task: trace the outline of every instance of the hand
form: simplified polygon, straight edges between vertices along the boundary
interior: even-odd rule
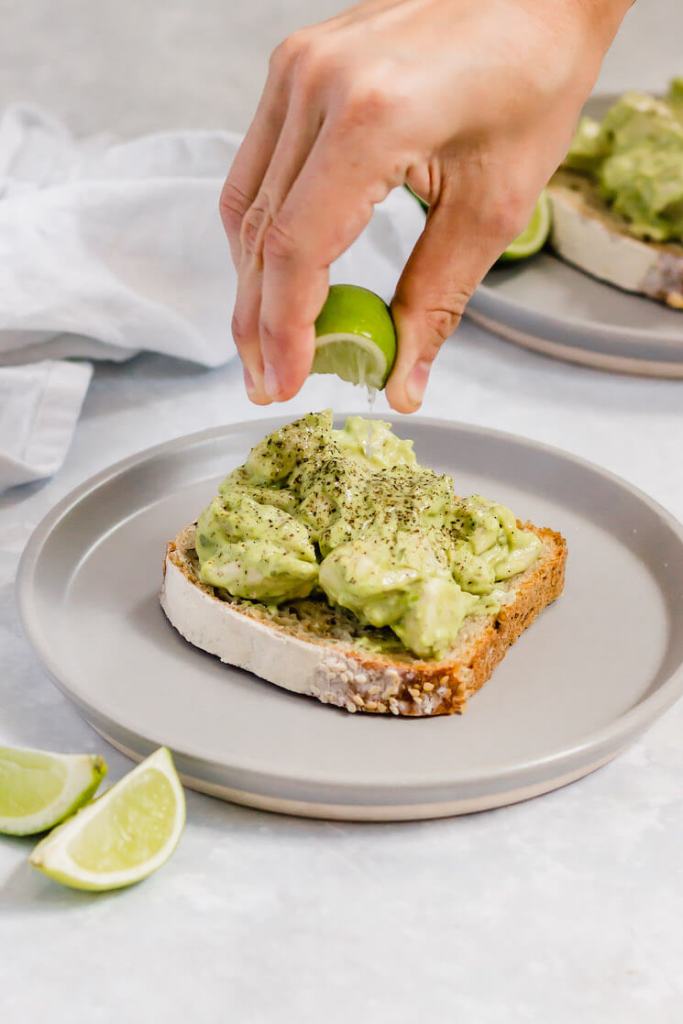
[[[387,398],[396,411],[411,412],[420,406],[432,363],[442,343],[455,328],[474,289],[504,248],[525,227],[539,193],[565,154],[582,104],[591,90],[602,58],[631,0],[367,0],[335,18],[290,36],[273,52],[268,78],[256,115],[236,157],[221,196],[221,211],[239,281],[232,330],[243,363],[248,394],[258,404],[288,399],[298,391],[310,371],[314,344],[314,321],[327,295],[329,266],[368,224],[374,206],[405,181],[431,205],[426,226],[399,280],[392,306],[399,337],[398,357],[387,387]]]

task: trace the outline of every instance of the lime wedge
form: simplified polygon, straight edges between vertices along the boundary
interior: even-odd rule
[[[544,190],[539,197],[528,225],[517,238],[513,240],[499,258],[499,262],[511,262],[525,259],[537,253],[543,248],[550,232],[551,224],[551,206],[547,195]]]
[[[327,299],[315,323],[316,345],[312,373],[335,374],[345,381],[375,389],[383,388],[394,364],[397,346],[395,329],[388,306],[380,297],[370,290],[354,285],[343,284],[330,286]]]
[[[37,750],[0,747],[0,833],[15,835],[30,835],[50,829],[73,813],[93,795],[107,771],[107,765],[101,757],[93,755],[66,755]]]
[[[497,262],[502,263],[523,260],[539,252],[545,244],[550,232],[552,215],[550,201],[544,189],[540,194],[528,225],[520,235],[515,238],[501,255]],[[429,206],[406,184],[405,187],[427,213]]]
[[[185,798],[170,753],[166,748],[160,748],[99,798],[56,829],[36,846],[30,858],[31,864],[56,881],[73,888],[96,891],[120,888],[142,880],[166,862],[176,847],[185,822]]]

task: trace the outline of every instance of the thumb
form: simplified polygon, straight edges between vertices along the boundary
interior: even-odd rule
[[[392,311],[398,334],[397,358],[386,388],[387,399],[395,410],[406,413],[413,412],[420,407],[433,362],[442,344],[457,327],[467,303],[478,284],[515,232],[507,215],[493,217],[486,214],[487,196],[475,197],[471,193],[467,196],[457,195],[430,208],[425,227],[401,275],[392,303]]]

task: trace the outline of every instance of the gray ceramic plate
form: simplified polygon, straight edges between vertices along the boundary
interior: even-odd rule
[[[683,528],[651,500],[622,481],[570,455],[518,438],[473,427],[413,418],[396,418],[397,433],[415,438],[417,454],[425,462],[454,476],[459,493],[479,491],[508,503],[521,517],[562,530],[570,545],[566,594],[524,635],[462,717],[410,720],[349,714],[281,690],[243,672],[229,668],[185,643],[166,622],[157,599],[165,543],[209,501],[220,478],[243,459],[248,448],[283,419],[239,424],[181,438],[119,463],[81,486],[55,508],[33,534],[20,566],[18,592],[24,628],[52,678],[97,730],[136,759],[163,743],[171,748],[188,785],[252,806],[306,815],[371,820],[431,817],[482,809],[524,799],[570,782],[609,760],[683,692]]]
[[[550,253],[543,252],[527,262],[492,269],[468,304],[468,315],[476,322],[509,340],[551,356],[611,371],[683,379],[683,312],[669,309],[650,300],[623,292],[575,269]]]
[[[488,274],[468,305],[468,315],[477,322],[510,340],[549,355],[613,371],[683,379],[683,311],[676,311],[646,298],[630,294],[584,274],[550,253],[543,252],[527,262],[495,268]],[[612,95],[597,95],[586,106],[586,113],[599,118],[617,97]]]

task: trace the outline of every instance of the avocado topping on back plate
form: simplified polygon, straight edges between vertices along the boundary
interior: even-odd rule
[[[656,241],[683,241],[683,78],[673,80],[666,99],[657,99],[643,93],[629,92],[611,107],[600,122],[588,117],[582,117],[564,165],[588,175],[598,186],[603,197],[615,212],[624,218],[629,232],[638,237]]]

